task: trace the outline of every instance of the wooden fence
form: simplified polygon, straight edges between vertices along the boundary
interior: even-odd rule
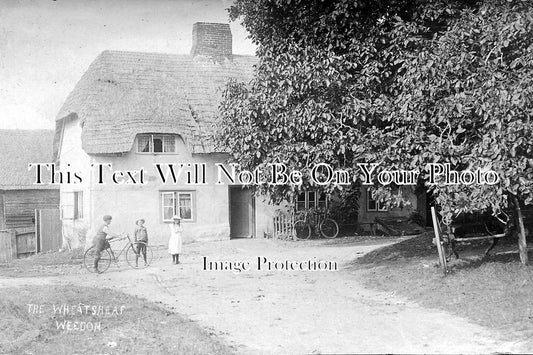
[[[274,231],[274,238],[279,239],[294,239],[294,216],[293,214],[281,211],[277,211],[273,217]]]

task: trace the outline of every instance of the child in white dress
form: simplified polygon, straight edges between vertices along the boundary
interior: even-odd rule
[[[179,216],[173,216],[173,224],[169,225],[171,233],[169,240],[169,252],[172,256],[173,260],[173,264],[179,264],[179,255],[182,250],[182,234],[183,230],[181,225]]]

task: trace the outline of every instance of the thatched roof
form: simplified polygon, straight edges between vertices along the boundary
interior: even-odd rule
[[[58,122],[71,115],[76,115],[82,120],[82,148],[89,154],[113,154],[131,151],[135,136],[140,133],[171,133],[181,135],[193,153],[210,153],[215,151],[211,137],[221,96],[221,90],[230,78],[246,82],[251,79],[256,58],[252,56],[242,56],[234,55],[231,61],[227,59],[217,62],[212,57],[115,51],[105,51],[96,58],[68,97],[57,117]],[[59,138],[57,133],[56,138],[56,150]]]
[[[49,163],[53,162],[52,147],[54,136],[54,130],[0,130],[0,190],[41,189],[58,189],[58,186],[48,185],[34,185],[35,177],[35,167],[29,172],[28,163]]]

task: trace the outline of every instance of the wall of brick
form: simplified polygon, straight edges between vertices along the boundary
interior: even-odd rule
[[[219,23],[210,23],[198,22],[193,25],[193,43],[191,53],[193,56],[202,55],[213,57],[225,57],[231,59],[232,55],[232,36],[229,24]]]

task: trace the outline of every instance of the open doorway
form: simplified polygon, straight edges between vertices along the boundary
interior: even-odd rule
[[[254,237],[255,231],[255,203],[252,192],[249,188],[244,188],[241,186],[229,186],[229,208],[230,230],[230,239],[239,238],[247,238]]]

